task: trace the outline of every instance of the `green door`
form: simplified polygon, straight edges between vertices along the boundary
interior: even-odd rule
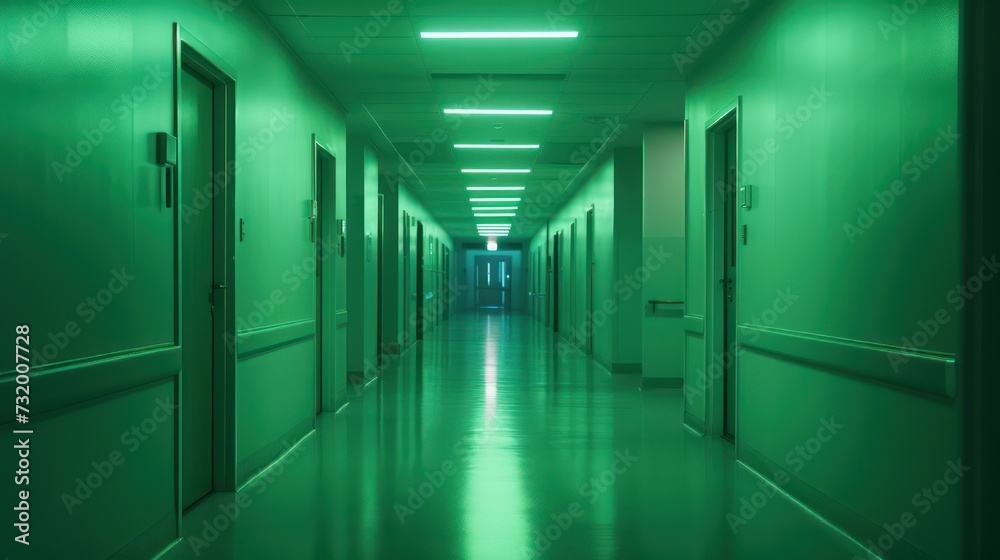
[[[213,85],[184,65],[181,82],[181,117],[180,128],[181,165],[180,206],[182,238],[182,383],[183,387],[182,434],[182,502],[185,509],[212,491],[212,456],[213,446],[212,387],[213,333],[212,329],[213,239],[212,180],[213,176]]]

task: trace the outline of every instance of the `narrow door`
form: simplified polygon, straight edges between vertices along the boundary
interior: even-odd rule
[[[377,359],[378,365],[381,365],[385,351],[384,346],[383,323],[383,260],[384,226],[383,222],[384,218],[384,196],[380,193],[377,198],[378,202],[377,209],[376,269],[377,267],[376,293],[376,339]]]
[[[401,294],[403,305],[403,338],[401,351],[409,347],[414,339],[414,330],[415,324],[412,309],[416,296],[413,292],[411,281],[412,272],[411,267],[411,243],[410,220],[408,213],[404,212],[402,218],[403,252],[403,285]]]
[[[423,227],[422,222],[417,221],[416,232],[416,299],[415,303],[416,307],[416,340],[422,340],[424,333],[424,304],[425,300],[424,285],[424,250]]]
[[[452,289],[450,275],[451,268],[450,267],[450,248],[444,248],[443,265],[443,288],[442,292],[443,302],[443,319],[447,321],[450,317]]]
[[[195,203],[207,191],[211,193],[215,168],[213,155],[216,136],[214,129],[214,85],[185,64],[181,78],[181,110],[180,129],[181,163],[180,208],[203,208],[199,211],[184,213],[182,219],[182,287],[181,324],[183,407],[182,456],[182,504],[186,509],[212,491],[213,439],[213,272],[214,246],[213,215],[214,198],[209,197],[209,207]]]
[[[560,251],[561,237],[561,233],[557,233],[553,238],[552,278],[553,277],[551,297],[553,308],[553,332],[560,332],[560,283],[561,255]]]
[[[323,379],[332,379],[334,365],[333,354],[333,346],[335,326],[333,322],[333,307],[335,303],[335,282],[334,265],[336,258],[332,248],[336,246],[338,234],[334,225],[335,207],[335,177],[336,161],[332,155],[317,144],[315,148],[315,166],[316,172],[315,183],[316,208],[313,239],[315,246],[316,270],[316,290],[315,307],[316,329],[316,412],[320,413],[323,409]]]
[[[568,293],[567,314],[570,327],[567,333],[567,337],[575,347],[579,345],[578,331],[579,327],[578,319],[576,315],[578,305],[577,294],[577,225],[575,219],[570,228],[569,275],[569,286]]]
[[[588,323],[584,330],[586,354],[593,355],[593,321],[594,305],[593,301],[594,287],[594,273],[595,265],[594,260],[595,220],[593,207],[587,211],[586,218],[586,307],[586,318]]]
[[[725,369],[724,384],[724,436],[735,440],[736,432],[737,376],[736,356],[729,354],[736,351],[736,301],[737,290],[736,277],[738,234],[737,184],[738,172],[736,127],[734,126],[725,131],[725,181],[723,201],[723,211],[719,213],[725,223],[724,232],[724,257],[725,261],[723,282],[724,286],[723,304],[724,344],[723,348],[726,354],[723,364]]]

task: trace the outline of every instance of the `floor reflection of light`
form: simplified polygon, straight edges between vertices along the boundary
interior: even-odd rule
[[[469,447],[467,487],[465,493],[466,558],[472,559],[520,556],[520,550],[530,538],[527,520],[528,510],[523,490],[521,469],[526,466],[514,447],[518,442],[505,433],[497,418],[498,403],[497,384],[499,353],[499,340],[502,335],[502,318],[487,317],[485,331],[484,383],[485,387],[484,428],[473,436],[475,443]],[[482,546],[490,542],[493,546]]]
[[[487,317],[486,328],[486,332],[485,367],[484,371],[485,379],[485,416],[487,429],[490,429],[492,421],[496,414],[497,386],[497,342],[493,335],[493,317]]]

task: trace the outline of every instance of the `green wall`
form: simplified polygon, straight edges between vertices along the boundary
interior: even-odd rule
[[[564,295],[570,278],[567,266],[575,266],[577,270],[576,302],[568,309],[563,305],[563,323],[560,336],[576,345],[582,345],[582,332],[592,328],[594,345],[594,359],[607,368],[611,369],[613,338],[610,317],[604,316],[603,320],[587,321],[585,300],[586,288],[585,282],[587,237],[592,234],[594,238],[595,273],[594,278],[594,297],[595,313],[605,301],[612,301],[611,276],[608,272],[612,269],[614,252],[614,181],[615,163],[613,157],[607,157],[605,161],[599,164],[579,188],[576,193],[557,210],[547,223],[533,238],[530,246],[542,252],[542,293],[546,294],[545,305],[549,306],[550,327],[553,293],[550,276],[546,277],[546,259],[553,255],[552,237],[560,231],[565,232],[568,240],[570,224],[575,221],[577,225],[577,262],[569,264],[569,242],[564,243],[563,268]],[[586,211],[594,206],[595,217],[594,232],[588,232],[586,226]],[[567,323],[566,316],[573,316]]]
[[[643,157],[641,148],[615,148],[614,261],[612,288],[615,312],[611,312],[614,343],[612,369],[613,373],[642,373],[642,347],[643,317],[645,304],[641,287],[645,277],[645,255],[642,251],[643,221]]]
[[[753,209],[739,211],[740,222],[748,227],[748,245],[739,247],[737,306],[741,350],[738,362],[738,453],[744,461],[767,474],[780,468],[794,475],[784,488],[864,543],[885,533],[883,526],[912,511],[918,519],[888,556],[950,558],[958,556],[960,491],[952,490],[925,513],[911,498],[936,481],[961,455],[959,428],[962,404],[954,395],[954,365],[961,311],[952,292],[960,282],[960,214],[959,151],[950,132],[958,129],[958,1],[923,2],[913,15],[894,16],[894,2],[790,0],[771,3],[710,61],[690,83],[686,110],[690,128],[687,222],[687,391],[703,382],[712,351],[697,332],[701,320],[712,341],[715,287],[707,269],[706,224],[717,210],[706,202],[706,122],[738,97],[742,97],[741,184],[753,184]],[[846,427],[805,463],[790,462],[787,455],[815,435],[823,420],[832,418]],[[706,422],[709,433],[718,433],[718,401],[689,391],[687,413],[694,422]]]
[[[552,216],[545,227],[533,237],[529,247],[542,253],[542,290],[551,307],[552,291],[545,276],[546,258],[553,255],[553,237],[561,231],[566,235],[559,261],[552,266],[560,266],[560,335],[564,340],[560,348],[560,354],[574,346],[583,349],[583,333],[593,329],[593,359],[613,373],[638,373],[641,369],[641,319],[642,311],[641,290],[631,288],[626,281],[627,276],[636,277],[641,266],[641,222],[634,217],[640,214],[642,195],[641,151],[637,148],[616,148],[583,177],[581,186]],[[592,206],[595,212],[594,237],[594,316],[591,321],[586,315],[586,252],[588,235],[586,213]],[[574,222],[577,228],[577,246],[575,263],[572,259],[570,230]],[[574,267],[576,287],[572,287]]]
[[[416,343],[416,308],[417,302],[424,306],[424,332],[429,333],[440,324],[440,315],[436,310],[442,296],[443,282],[440,275],[442,249],[447,248],[452,251],[451,277],[454,282],[456,260],[453,241],[450,236],[412,194],[405,182],[398,177],[385,174],[380,187],[385,199],[385,217],[384,230],[388,260],[395,261],[384,266],[383,279],[384,292],[383,301],[383,316],[388,319],[384,325],[384,336],[390,354],[399,354]],[[424,295],[417,296],[416,268],[417,232],[416,221],[423,224],[425,264],[424,281]],[[404,277],[404,227],[410,229],[410,272],[408,286]],[[438,249],[431,255],[429,250],[431,236],[438,241]],[[409,313],[404,304],[407,297],[410,303]],[[383,168],[394,168],[391,161],[388,167],[384,161]],[[433,292],[433,298],[429,300],[423,297]],[[409,219],[404,226],[404,213]]]
[[[345,120],[342,112],[247,3],[180,1],[54,3],[55,13],[43,14],[37,1],[7,1],[0,13],[0,35],[25,39],[0,49],[8,130],[0,151],[6,179],[0,194],[0,228],[8,235],[0,249],[6,273],[0,280],[3,330],[13,334],[15,324],[30,323],[36,363],[31,424],[39,441],[33,458],[31,549],[25,558],[151,556],[180,534],[176,494],[178,414],[156,412],[158,406],[175,398],[181,374],[175,315],[174,211],[164,208],[161,169],[155,165],[153,133],[173,130],[174,22],[178,23],[236,74],[236,217],[245,220],[246,239],[235,246],[236,277],[228,280],[236,295],[237,360],[235,386],[235,469],[218,484],[229,491],[275,457],[282,445],[312,429],[315,400],[314,279],[295,279],[295,269],[314,256],[306,207],[313,197],[312,134],[340,157],[345,156]],[[125,458],[70,515],[63,502],[104,460],[117,451]],[[122,435],[144,421],[158,428],[133,451]],[[336,212],[345,217],[345,161],[338,159]],[[335,358],[337,392],[343,393],[346,357],[339,351]],[[0,417],[4,447],[11,448],[11,415]],[[0,372],[2,393],[13,394],[11,371]],[[333,262],[338,271],[339,308],[343,309],[343,263]],[[13,495],[12,480],[3,483],[4,494]],[[31,18],[45,25],[24,26]],[[90,307],[88,297],[104,302]]]
[[[648,278],[642,284],[641,302],[645,303],[651,300],[684,300],[685,258],[685,206],[686,174],[683,124],[647,124],[644,129],[643,156],[642,253],[653,258],[643,264],[647,269]],[[657,305],[654,313],[652,306],[645,304],[642,322],[642,373],[644,379],[671,379],[663,386],[678,387],[683,379],[684,357],[684,305]]]

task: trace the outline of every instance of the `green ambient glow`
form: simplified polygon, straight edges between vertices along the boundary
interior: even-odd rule
[[[537,144],[456,144],[454,147],[458,149],[537,149],[541,146]]]
[[[579,32],[575,31],[487,31],[485,32],[421,32],[421,37],[425,39],[526,39],[524,38],[539,39],[576,38],[579,36]]]
[[[552,115],[553,110],[517,110],[495,109],[445,109],[442,111],[446,114],[471,115]]]
[[[473,207],[472,210],[475,211],[513,211],[519,208],[516,206],[499,206],[497,207]]]
[[[467,191],[521,191],[525,190],[525,186],[505,186],[501,187],[467,187]]]
[[[532,171],[529,169],[461,169],[462,173],[467,173],[471,174],[473,173],[486,174],[525,173],[529,173]]]
[[[469,198],[470,202],[520,202],[522,198]]]
[[[516,216],[516,213],[474,213],[474,217],[512,217]]]

